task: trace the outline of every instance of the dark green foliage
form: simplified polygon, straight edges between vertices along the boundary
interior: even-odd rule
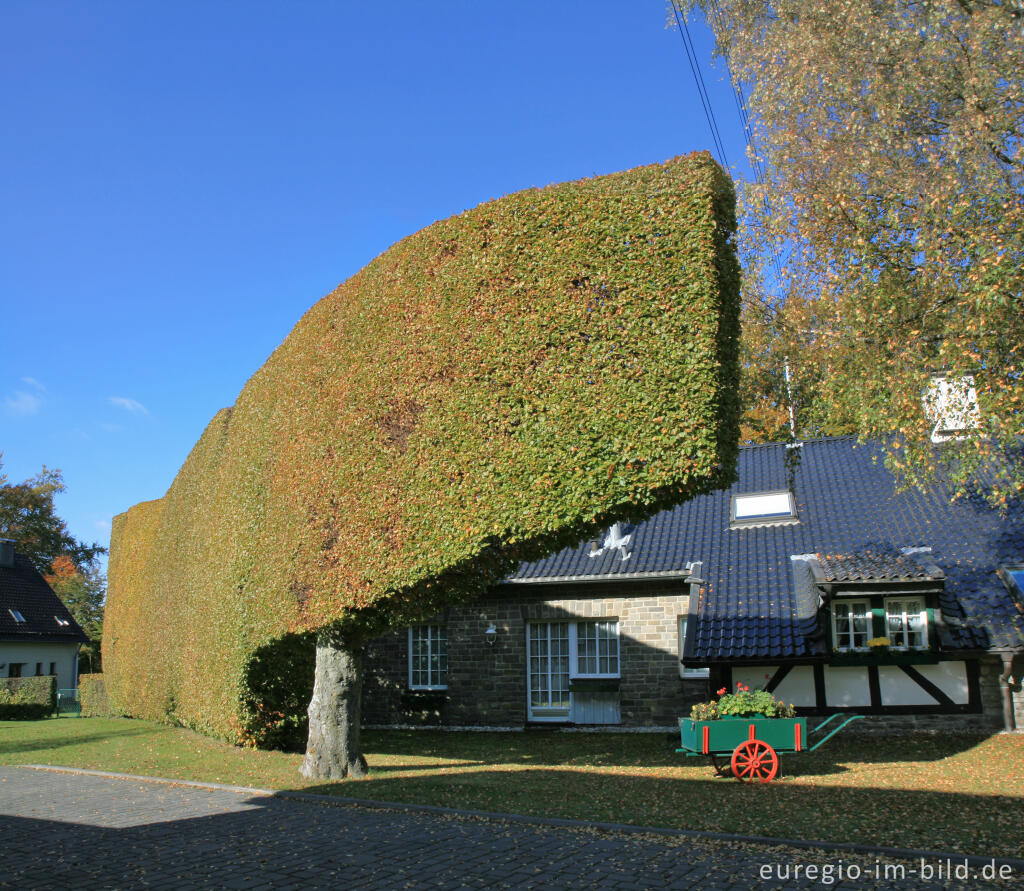
[[[272,716],[281,687],[252,662],[255,653],[288,635],[339,625],[353,642],[432,614],[446,603],[474,598],[525,560],[587,537],[614,519],[637,519],[732,480],[737,439],[738,270],[729,241],[734,228],[733,185],[707,154],[603,177],[517,193],[434,224],[397,244],[313,307],[243,390],[234,406],[215,416],[163,499],[139,505],[114,520],[103,655],[108,690],[115,705],[141,717],[175,721],[237,741],[266,741],[278,733]]]
[[[286,634],[257,649],[247,667],[243,689],[243,712],[249,716],[245,741],[258,747],[297,751],[304,749],[308,735],[308,720],[307,709],[313,690],[315,659],[315,633]]]
[[[55,712],[57,695],[56,678],[52,676],[41,676],[37,677],[13,678],[0,679],[0,720],[36,720],[48,717]]]

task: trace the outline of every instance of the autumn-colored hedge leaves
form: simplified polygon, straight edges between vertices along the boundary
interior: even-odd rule
[[[737,434],[738,269],[729,240],[735,227],[732,183],[705,153],[612,175],[513,194],[434,224],[395,245],[313,307],[227,409],[216,415],[162,500],[138,505],[116,519],[112,535],[105,647],[108,692],[117,707],[132,715],[176,721],[231,740],[258,740],[265,715],[243,688],[248,662],[257,648],[285,634],[342,622],[368,636],[431,614],[443,603],[474,597],[523,560],[579,540],[615,518],[641,517],[731,479]]]

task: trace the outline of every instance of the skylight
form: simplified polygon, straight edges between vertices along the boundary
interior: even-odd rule
[[[17,623],[23,623],[26,621],[23,616],[18,610],[9,607],[8,611]]]
[[[797,522],[794,498],[788,490],[736,494],[732,497],[730,522],[733,527],[748,525],[771,525]]]
[[[1019,607],[1024,609],[1024,564],[1013,564],[1000,567],[999,573],[1010,592],[1021,606]]]
[[[54,617],[57,623],[62,627],[69,626],[69,621],[60,617],[55,615]]]

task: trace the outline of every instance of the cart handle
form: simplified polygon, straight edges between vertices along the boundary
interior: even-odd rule
[[[816,742],[808,751],[814,751],[835,735],[845,727],[854,721],[866,717],[863,715],[853,714],[847,716],[843,722],[831,729],[829,733]],[[837,718],[841,717],[841,713],[835,713],[827,718],[810,732],[809,736],[822,730],[832,721]]]

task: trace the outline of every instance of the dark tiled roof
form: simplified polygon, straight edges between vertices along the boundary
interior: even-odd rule
[[[10,641],[15,640],[86,642],[87,637],[61,601],[25,555],[15,553],[14,567],[0,566],[0,640]],[[12,614],[11,609],[20,613],[25,621],[19,623]],[[62,626],[57,618],[68,623]]]
[[[702,591],[697,611],[693,650],[685,655],[694,661],[731,661],[820,656],[824,645],[818,631],[817,592],[808,562],[793,557],[822,555],[837,579],[876,573],[878,579],[938,579],[926,566],[937,566],[946,580],[939,600],[946,625],[943,647],[954,650],[1024,648],[1024,620],[996,572],[1000,564],[1024,561],[1024,511],[1017,501],[1002,516],[980,499],[951,500],[941,489],[896,492],[893,478],[879,459],[881,450],[846,437],[808,441],[795,451],[780,443],[741,448],[737,482],[730,489],[705,495],[644,521],[632,529],[628,560],[614,549],[591,558],[589,542],[519,567],[512,581],[600,576],[612,580],[682,572],[690,562],[701,562]],[[792,489],[800,522],[789,525],[730,528],[730,501],[733,494]],[[930,553],[902,555],[903,549],[931,548]]]
[[[940,571],[933,571],[926,565],[900,553],[892,551],[874,552],[844,555],[817,555],[817,561],[823,572],[825,579],[830,582],[865,581],[923,581],[944,579],[944,574]]]

